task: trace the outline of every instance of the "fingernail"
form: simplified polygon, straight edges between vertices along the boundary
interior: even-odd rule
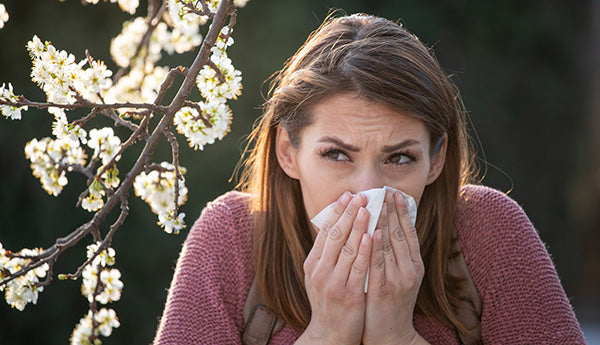
[[[404,205],[405,203],[405,199],[403,195],[399,192],[396,191],[394,194],[394,198],[400,205]]]
[[[350,193],[347,191],[343,193],[339,200],[341,204],[346,205],[349,201],[351,197]]]

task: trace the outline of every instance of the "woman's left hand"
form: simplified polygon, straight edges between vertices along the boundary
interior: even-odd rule
[[[410,220],[407,204],[400,192],[387,191],[377,229],[373,234],[373,242],[366,304],[365,327],[362,340],[365,345],[376,344],[411,344],[418,343],[423,340],[416,331],[413,325],[413,313],[420,285],[424,275],[424,267],[420,252],[416,229]]]

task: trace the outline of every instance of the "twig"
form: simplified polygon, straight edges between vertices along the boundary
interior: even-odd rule
[[[179,187],[180,179],[183,179],[180,171],[179,164],[179,146],[177,140],[168,126],[164,133],[171,146],[172,150],[172,164],[174,167],[175,174],[174,193],[175,193],[174,200],[174,204],[173,217],[177,217],[179,205]]]
[[[162,83],[160,87],[154,102],[155,105],[159,105],[162,101],[163,98],[167,91],[171,86],[176,75],[181,74],[185,75],[187,73],[187,69],[181,66],[180,66],[170,70],[165,79]]]
[[[207,65],[212,68],[215,72],[217,77],[219,80],[220,84],[222,84],[226,82],[225,78],[220,68],[211,60],[210,59]]]
[[[128,128],[132,131],[136,131],[138,127],[139,126],[135,124],[122,118],[115,113],[113,109],[105,109],[100,113],[111,119],[114,121],[115,126],[120,126]]]
[[[158,105],[146,103],[133,103],[129,102],[123,103],[115,103],[109,104],[95,103],[83,100],[82,102],[71,104],[63,104],[51,102],[37,102],[31,101],[21,96],[17,102],[13,102],[6,99],[0,99],[0,104],[4,104],[15,107],[20,107],[24,106],[33,107],[41,109],[45,109],[53,107],[70,110],[85,108],[98,108],[99,110],[110,109],[130,108],[147,109],[157,113],[164,113],[168,110],[166,107]]]
[[[211,128],[213,126],[212,125],[209,120],[203,114],[203,112],[201,108],[198,104],[199,103],[189,101],[185,101],[183,105],[186,106],[191,107],[197,110],[199,114],[198,116],[194,118],[196,120],[201,119],[207,128]]]

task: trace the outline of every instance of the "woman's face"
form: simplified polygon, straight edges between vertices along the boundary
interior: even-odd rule
[[[277,154],[279,163],[289,177],[299,180],[308,217],[312,218],[346,191],[354,193],[387,185],[398,189],[412,196],[419,203],[425,186],[433,182],[439,175],[444,164],[446,141],[436,155],[430,156],[430,134],[422,120],[392,110],[383,105],[366,100],[351,93],[332,96],[313,106],[311,110],[312,123],[300,131],[299,142],[296,147],[291,144],[287,131],[280,127],[277,136]]]

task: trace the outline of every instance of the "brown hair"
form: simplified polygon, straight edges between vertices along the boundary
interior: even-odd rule
[[[301,130],[311,123],[310,107],[333,94],[352,92],[366,99],[422,120],[430,132],[432,155],[438,150],[443,137],[447,134],[448,142],[445,164],[437,180],[425,188],[418,210],[417,229],[426,270],[416,303],[416,312],[434,317],[454,327],[465,329],[453,314],[460,302],[454,292],[457,282],[447,271],[447,262],[450,257],[454,231],[454,219],[459,190],[472,176],[472,162],[463,106],[454,84],[442,70],[432,52],[413,35],[400,25],[382,18],[358,14],[339,18],[329,18],[309,38],[273,79],[269,98],[265,104],[264,114],[251,134],[249,143],[254,143],[253,148],[248,150],[240,185],[241,189],[255,195],[252,206],[255,217],[254,248],[257,283],[266,304],[291,326],[297,328],[306,327],[310,320],[310,305],[305,291],[303,263],[312,246],[312,239],[298,181],[287,176],[278,164],[275,151],[276,130],[279,124],[289,132],[292,143],[297,146]]]

